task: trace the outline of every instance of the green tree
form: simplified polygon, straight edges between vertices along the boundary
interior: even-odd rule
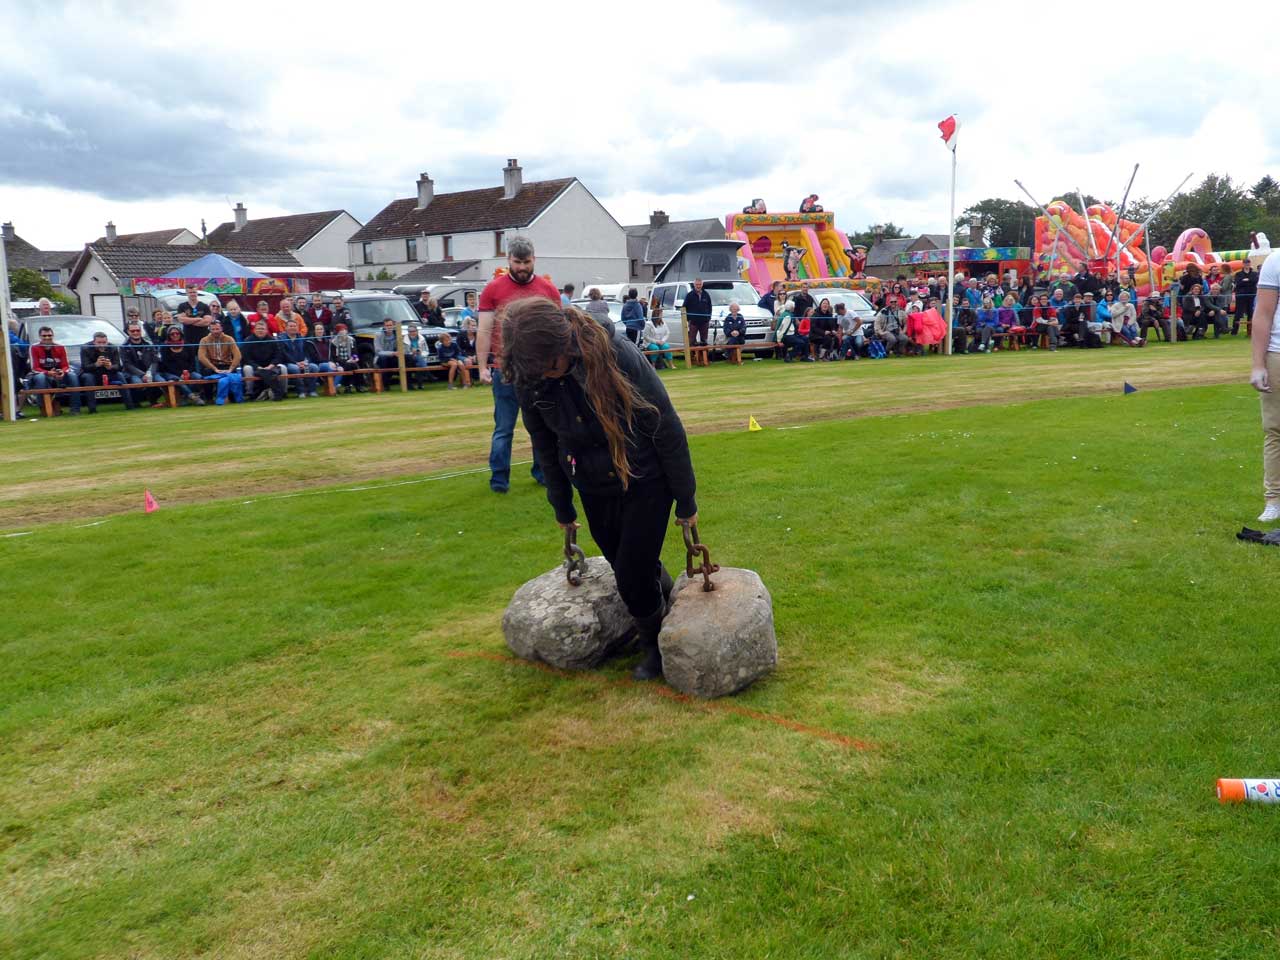
[[[989,246],[1031,246],[1034,240],[1034,222],[1039,213],[1037,209],[1025,203],[999,198],[989,198],[967,207],[955,225],[956,232],[968,242],[968,224],[977,219],[983,226],[984,242]]]
[[[1266,212],[1266,207],[1228,177],[1210,173],[1194,190],[1177,195],[1153,220],[1150,228],[1152,246],[1159,244],[1171,248],[1183,230],[1193,227],[1202,229],[1208,234],[1215,249],[1228,250],[1240,249],[1248,246],[1250,232]]]
[[[1263,206],[1268,214],[1280,215],[1280,183],[1268,175],[1264,175],[1250,190],[1252,197]]]
[[[20,300],[35,300],[41,297],[53,298],[54,292],[52,286],[46,277],[38,271],[30,268],[16,268],[10,272],[9,283],[9,294],[11,299]]]
[[[863,230],[847,235],[851,245],[865,245],[868,249],[875,244],[877,233],[884,239],[895,239],[907,237],[908,234],[891,221],[881,225],[869,225]]]

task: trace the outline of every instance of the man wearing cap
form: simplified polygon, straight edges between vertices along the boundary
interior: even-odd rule
[[[157,347],[144,337],[138,311],[130,308],[126,325],[127,340],[119,349],[123,374],[126,382],[130,384],[152,383],[155,379],[156,368],[159,360],[159,352]],[[139,392],[152,395],[153,405],[159,406],[164,404],[159,398],[159,391],[148,390]],[[128,407],[135,392],[126,389],[123,393]]]

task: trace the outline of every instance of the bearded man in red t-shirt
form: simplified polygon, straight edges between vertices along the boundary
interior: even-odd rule
[[[503,330],[506,308],[511,302],[531,297],[544,297],[559,305],[561,301],[559,291],[548,279],[534,275],[535,258],[533,243],[525,237],[516,236],[507,241],[508,272],[490,281],[480,294],[476,357],[482,382],[492,384],[495,428],[492,436],[490,457],[491,491],[504,494],[509,490],[511,450],[518,405],[514,387],[503,378],[500,371]],[[531,474],[538,483],[544,483],[542,472],[535,458]],[[489,362],[491,354],[500,374],[494,378]]]

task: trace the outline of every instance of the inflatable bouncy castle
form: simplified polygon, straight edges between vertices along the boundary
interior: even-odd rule
[[[1147,259],[1141,223],[1121,219],[1114,240],[1111,235],[1119,217],[1108,204],[1097,204],[1087,207],[1088,221],[1065,200],[1056,200],[1046,207],[1049,217],[1036,217],[1033,269],[1037,276],[1059,277],[1074,274],[1084,267],[1096,273],[1104,273],[1115,268],[1118,247],[1121,272],[1126,273],[1133,268],[1139,295],[1143,296],[1159,286],[1158,273]]]
[[[1162,246],[1151,248],[1149,261],[1141,223],[1121,219],[1114,240],[1112,231],[1118,219],[1114,210],[1107,204],[1096,204],[1086,208],[1089,222],[1065,200],[1057,200],[1046,207],[1050,217],[1036,217],[1033,270],[1040,277],[1069,276],[1086,266],[1091,272],[1105,274],[1115,270],[1118,248],[1121,273],[1126,274],[1132,267],[1139,296],[1165,289],[1192,264],[1205,271],[1215,265],[1236,271],[1251,257],[1257,267],[1270,249],[1265,235],[1258,234],[1252,249],[1214,252],[1209,236],[1199,227],[1182,231],[1170,252]]]
[[[790,213],[734,213],[725,217],[726,237],[744,242],[745,276],[760,293],[767,292],[774,281],[780,280],[796,286],[838,286],[856,289],[875,288],[879,281],[856,278],[849,254],[852,249],[846,234],[835,227],[835,215],[815,203],[818,195],[811,195],[802,203],[810,210]],[[751,207],[763,209],[764,203],[757,200]]]

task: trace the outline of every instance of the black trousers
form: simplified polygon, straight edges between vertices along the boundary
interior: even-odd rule
[[[665,481],[644,483],[635,483],[621,496],[602,496],[578,492],[590,533],[613,569],[619,594],[633,618],[654,615],[664,602],[660,586],[661,553],[670,519],[674,498]]]
[[[690,346],[699,345],[705,346],[708,343],[709,319],[704,319],[696,320],[689,317],[688,322]]]

